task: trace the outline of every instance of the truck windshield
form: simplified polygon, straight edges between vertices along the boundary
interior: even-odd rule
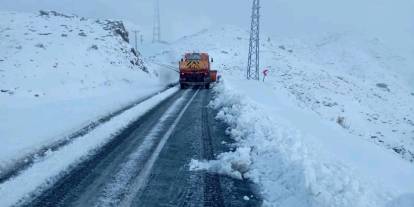
[[[201,55],[198,53],[191,53],[193,54],[189,54],[187,59],[191,61],[197,60],[201,60]]]

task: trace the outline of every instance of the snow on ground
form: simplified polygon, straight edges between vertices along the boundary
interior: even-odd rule
[[[237,151],[217,156],[220,164],[216,162],[208,163],[192,163],[194,169],[205,168],[236,175],[243,171],[245,177],[251,179],[261,187],[261,192],[264,198],[264,206],[385,206],[407,194],[414,198],[414,166],[385,149],[350,134],[335,123],[324,120],[311,111],[296,106],[294,97],[290,97],[283,89],[273,90],[270,84],[264,84],[251,81],[247,83],[241,83],[238,78],[232,78],[226,77],[224,83],[215,88],[217,98],[210,104],[221,112],[216,117],[230,125],[228,132],[237,142]]]
[[[70,144],[57,151],[49,152],[47,156],[38,161],[33,165],[18,176],[5,182],[0,185],[0,206],[11,206],[24,203],[34,198],[34,196],[39,194],[44,190],[50,187],[72,167],[93,155],[95,151],[107,143],[130,124],[135,121],[171,95],[178,91],[177,86],[153,97],[115,117],[111,121],[101,125],[91,132],[75,140]]]
[[[218,156],[216,161],[192,161],[192,170],[205,169],[226,173],[238,177],[246,176],[260,185],[265,201],[265,206],[393,206],[414,201],[414,111],[413,107],[414,99],[413,90],[401,75],[396,72],[395,67],[410,68],[409,58],[413,55],[396,53],[386,47],[380,39],[362,34],[349,32],[331,34],[321,37],[308,37],[300,39],[286,39],[278,37],[262,37],[261,62],[263,68],[269,69],[270,73],[265,82],[245,82],[245,72],[248,47],[248,33],[238,28],[229,26],[204,30],[194,35],[182,38],[152,58],[156,60],[165,60],[173,54],[178,57],[185,52],[198,51],[208,52],[216,60],[213,66],[223,76],[224,84],[216,87],[216,98],[211,105],[220,111],[217,117],[230,125],[229,133],[237,142],[238,151],[231,153],[226,153]]]
[[[13,159],[18,159],[75,131],[89,123],[140,98],[161,90],[165,85],[160,84],[157,77],[143,65],[141,54],[133,52],[127,41],[128,37],[122,23],[115,21],[87,19],[74,16],[69,16],[53,12],[42,12],[35,14],[0,12],[0,90],[0,136],[2,143],[0,147],[0,169],[14,163]]]
[[[154,76],[161,76],[165,80],[173,80],[176,73],[158,64],[174,66],[184,52],[201,51],[210,53],[215,61],[213,66],[224,77],[224,82],[215,88],[215,99],[210,105],[219,111],[217,118],[226,122],[230,126],[228,132],[236,141],[237,151],[219,155],[216,161],[192,161],[192,169],[207,169],[251,179],[259,185],[266,206],[411,206],[414,201],[414,108],[414,89],[396,72],[404,68],[410,69],[411,54],[403,54],[390,50],[380,39],[362,34],[349,32],[331,34],[321,37],[306,37],[299,39],[286,39],[279,37],[262,37],[262,67],[271,71],[265,82],[244,81],[247,54],[248,32],[230,26],[202,31],[191,36],[184,37],[170,45],[153,45],[143,52],[150,67],[158,66],[157,70],[147,72],[140,58],[133,55],[128,44],[122,38],[122,31],[116,36],[112,27],[120,24],[52,14],[37,15],[9,13],[0,13],[0,47],[9,49],[0,51],[0,134],[3,142],[0,152],[0,167],[10,163],[13,159],[61,137],[106,112],[111,111],[141,96],[154,92],[162,87]],[[108,135],[125,126],[131,119],[119,117],[119,122],[109,122],[37,163],[15,179],[3,183],[0,187],[0,194],[3,204],[11,204],[44,184],[46,180],[55,179],[70,163],[74,163],[110,138],[99,133]],[[12,193],[16,186],[25,186]],[[129,110],[124,116],[132,116]]]
[[[299,39],[288,39],[277,37],[262,37],[261,60],[262,68],[270,71],[266,81],[270,83],[272,88],[277,89],[282,88],[297,100],[295,104],[303,108],[311,110],[322,118],[339,124],[349,133],[381,146],[400,155],[403,159],[414,162],[414,90],[394,68],[404,68],[408,71],[411,67],[409,60],[413,54],[400,54],[389,49],[378,38],[366,36],[356,33],[345,32],[332,34],[320,38],[310,37]],[[177,41],[153,58],[161,60],[174,54],[177,58],[185,52],[194,51],[207,51],[215,60],[214,66],[223,76],[237,76],[243,81],[245,72],[248,47],[248,33],[238,28],[229,26],[202,31],[192,36],[185,37]]]

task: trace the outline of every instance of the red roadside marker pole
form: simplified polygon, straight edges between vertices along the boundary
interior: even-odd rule
[[[264,69],[262,73],[263,73],[263,83],[265,80],[266,76],[267,76],[269,71],[267,70],[269,69]]]

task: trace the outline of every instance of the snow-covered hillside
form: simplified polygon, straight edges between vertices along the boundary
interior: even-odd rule
[[[377,39],[362,38],[355,34],[341,33],[343,34],[331,34],[325,37],[316,39],[285,39],[274,37],[263,38],[261,51],[262,55],[261,60],[263,70],[268,68],[270,72],[266,80],[276,89],[284,88],[291,96],[295,97],[299,106],[313,111],[324,119],[340,124],[346,131],[395,152],[408,161],[414,161],[414,91],[393,68],[398,67],[410,68],[410,66],[404,57],[398,56],[389,50]],[[247,55],[248,33],[232,26],[218,29],[206,30],[192,36],[182,38],[173,45],[171,50],[162,51],[163,56],[174,54],[178,56],[189,50],[209,52],[216,60],[215,67],[224,75],[238,76],[243,79],[245,72]]]
[[[192,51],[207,52],[214,58],[213,66],[224,79],[214,87],[214,99],[209,105],[218,111],[217,118],[229,125],[227,132],[235,141],[235,151],[218,155],[217,160],[203,161],[195,160],[190,164],[192,170],[212,170],[240,178],[246,177],[258,184],[265,206],[355,206],[414,207],[414,89],[402,74],[398,72],[412,69],[413,54],[391,50],[381,39],[356,32],[342,32],[296,39],[262,36],[261,49],[261,68],[269,70],[269,76],[260,81],[245,80],[248,39],[248,32],[232,26],[204,30],[193,35],[184,37],[169,45],[159,44],[141,46],[143,55],[131,49],[126,30],[121,22],[88,19],[51,12],[32,14],[0,12],[0,137],[0,173],[27,155],[61,139],[91,122],[132,102],[162,89],[157,76],[167,83],[177,79],[177,73],[168,66],[175,66],[183,53]],[[42,185],[46,189],[52,182],[47,181],[81,161],[83,156],[100,147],[121,129],[179,89],[174,88],[125,114],[58,151],[44,153],[44,161],[30,168],[17,178],[8,180],[0,189],[5,205],[12,205]]]
[[[377,38],[373,38],[356,33],[336,33],[317,38],[287,39],[276,37],[262,37],[261,58],[262,68],[271,71],[264,83],[245,82],[245,74],[248,45],[248,32],[230,26],[202,31],[194,35],[182,38],[153,58],[161,60],[174,55],[178,57],[186,51],[207,51],[215,60],[214,66],[224,78],[224,84],[217,89],[217,100],[212,103],[220,112],[218,117],[230,125],[229,133],[238,141],[240,149],[235,155],[222,155],[219,159],[223,161],[235,161],[250,165],[249,177],[261,185],[266,204],[270,206],[377,206],[394,205],[407,197],[398,198],[407,193],[414,193],[414,115],[414,91],[400,74],[396,73],[395,67],[404,67],[408,70],[410,65],[407,59],[411,55],[399,56],[390,50]],[[195,161],[193,169],[202,169],[207,167]],[[210,169],[217,170],[215,163]]]
[[[41,12],[37,14],[31,14],[7,12],[0,12],[0,20],[0,138],[2,143],[0,149],[0,170],[15,160],[35,151],[41,147],[63,138],[67,135],[104,115],[115,111],[131,102],[160,90],[164,86],[159,84],[158,78],[151,74],[144,65],[140,54],[132,50],[128,42],[128,34],[121,22],[115,21],[88,19],[51,12]]]

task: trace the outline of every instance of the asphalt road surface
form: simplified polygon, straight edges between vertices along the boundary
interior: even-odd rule
[[[231,150],[228,145],[223,145],[223,141],[231,143],[229,137],[225,135],[226,125],[214,119],[216,112],[207,107],[212,95],[210,90],[189,89],[179,91],[130,126],[100,150],[92,157],[69,172],[52,187],[24,205],[41,207],[56,206],[143,206],[147,207],[156,206],[261,206],[261,201],[255,193],[253,184],[246,180],[239,180],[223,175],[201,171],[189,171],[189,164],[192,159],[202,159],[211,160],[219,153]]]

